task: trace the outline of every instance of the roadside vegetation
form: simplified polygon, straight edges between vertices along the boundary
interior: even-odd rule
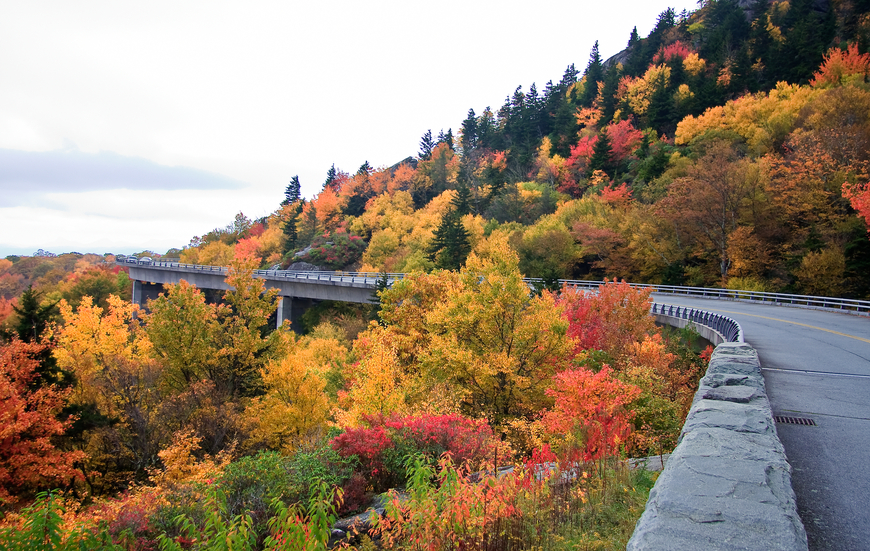
[[[318,195],[303,199],[298,178],[292,178],[275,213],[255,221],[243,216],[163,255],[192,263],[230,266],[230,291],[218,297],[185,282],[169,286],[142,310],[128,302],[131,281],[112,255],[39,254],[0,261],[0,549],[321,549],[337,545],[359,549],[623,549],[656,475],[626,469],[624,459],[671,452],[711,351],[690,331],[660,330],[649,314],[649,291],[630,287],[624,280],[870,298],[870,82],[870,20],[861,2],[830,2],[823,11],[809,0],[758,2],[746,11],[730,0],[707,0],[694,13],[663,12],[648,38],[631,33],[627,50],[606,64],[594,48],[583,75],[570,65],[559,83],[517,89],[499,110],[470,111],[457,132],[424,133],[417,156],[378,170],[365,163],[352,175],[332,166]],[[301,263],[329,270],[407,273],[369,307],[323,304],[309,310],[299,332],[270,326],[277,302],[252,270]],[[558,284],[559,279],[608,279],[596,295]],[[367,523],[338,537],[331,529],[335,520],[357,514]],[[543,279],[532,291],[522,277]]]

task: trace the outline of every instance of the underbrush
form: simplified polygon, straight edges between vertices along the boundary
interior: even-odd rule
[[[155,505],[150,514],[140,515],[141,524],[119,524],[119,520],[142,511],[142,499],[126,498],[129,507],[118,507],[114,519],[105,519],[92,511],[76,513],[75,503],[56,493],[42,493],[31,506],[5,519],[0,532],[0,551],[78,549],[147,551],[216,550],[325,550],[331,547],[361,551],[377,549],[412,551],[460,550],[499,551],[519,550],[624,549],[651,489],[655,476],[645,471],[632,471],[616,458],[582,463],[558,460],[546,449],[524,464],[508,469],[475,471],[454,464],[448,453],[433,463],[420,454],[407,459],[408,484],[403,491],[390,490],[383,517],[372,516],[373,529],[367,534],[352,534],[350,539],[329,542],[342,500],[342,490],[324,481],[313,484],[304,500],[289,502],[287,490],[293,487],[293,472],[268,454],[231,464],[220,478],[196,485],[196,491],[186,490],[185,507],[179,507],[179,488],[164,495],[147,494],[147,500]]]
[[[408,469],[412,476],[405,494],[393,492],[383,517],[377,520],[372,534],[354,548],[360,551],[380,548],[406,551],[469,550],[489,551],[587,549],[591,550],[624,549],[646,502],[655,477],[646,471],[630,471],[622,462],[613,460],[584,463],[566,462],[527,463],[506,474],[489,472],[481,476],[471,476],[460,467],[456,467],[448,457],[443,457],[436,468],[417,459]]]

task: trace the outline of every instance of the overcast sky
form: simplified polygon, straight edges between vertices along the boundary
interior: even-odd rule
[[[415,153],[425,130],[458,129],[469,108],[497,110],[516,87],[558,81],[570,62],[583,72],[596,39],[604,59],[624,49],[633,25],[645,37],[664,8],[695,9],[697,1],[611,0],[607,2],[561,1],[298,1],[221,2],[217,1],[0,1],[0,255],[31,254],[36,250],[129,253],[149,249],[160,252],[187,244],[191,237],[228,224],[239,210],[251,218],[269,215],[278,205],[290,177],[299,174],[304,196],[317,193],[331,164],[353,174],[365,160],[375,167],[389,166]]]

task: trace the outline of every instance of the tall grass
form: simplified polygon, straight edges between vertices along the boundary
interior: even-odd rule
[[[373,535],[376,546],[369,539],[358,546],[359,550],[378,548],[411,551],[461,550],[466,551],[490,551],[587,549],[591,550],[624,549],[643,508],[654,478],[646,471],[630,471],[622,461],[605,460],[592,463],[560,462],[525,465],[505,474],[493,472],[471,475],[444,457],[436,468],[419,461],[410,466],[410,482],[405,494],[394,492],[383,517],[376,520]]]

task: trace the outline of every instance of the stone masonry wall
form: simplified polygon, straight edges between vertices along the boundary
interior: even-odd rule
[[[791,483],[791,470],[776,431],[756,351],[746,343],[723,343],[715,348],[706,375],[702,379],[676,448],[652,490],[644,512],[627,547],[631,551],[690,549],[721,550],[807,550],[807,540],[803,525],[798,515]]]

